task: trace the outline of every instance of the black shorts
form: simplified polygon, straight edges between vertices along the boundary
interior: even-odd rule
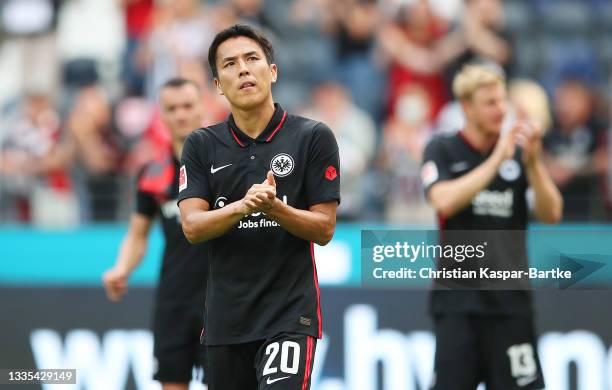
[[[531,389],[544,389],[544,381],[537,351],[537,346],[532,317],[513,315],[478,315],[455,313],[451,314],[439,314],[434,317],[434,327],[436,338],[435,371],[432,388],[436,390],[475,390],[480,382],[485,382],[487,390]]]
[[[199,380],[203,377],[202,371],[206,364],[206,347],[199,342],[203,324],[203,308],[197,305],[161,304],[155,304],[153,331],[154,337],[154,355],[156,363],[154,369],[154,380],[166,383],[188,383],[193,379]]]
[[[208,390],[309,390],[316,343],[315,337],[293,333],[283,333],[268,339],[243,344],[212,346],[208,346]]]

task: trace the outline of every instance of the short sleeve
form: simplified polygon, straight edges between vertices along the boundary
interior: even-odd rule
[[[443,150],[441,139],[435,136],[427,145],[424,152],[420,175],[425,194],[427,194],[429,190],[435,183],[446,180],[453,179],[449,169],[446,157]]]
[[[145,216],[151,218],[153,218],[157,212],[158,208],[158,205],[154,196],[150,193],[146,191],[141,188],[141,182],[146,171],[149,166],[145,166],[137,173],[136,178],[136,186],[137,190],[135,198],[134,212]]]
[[[150,193],[144,192],[139,190],[136,195],[135,204],[135,212],[142,215],[152,218],[154,217],[157,211],[157,204],[154,198]]]
[[[338,144],[330,128],[322,123],[318,123],[313,130],[314,133],[309,152],[308,163],[305,180],[306,184],[307,200],[308,206],[327,202],[335,200],[340,202],[340,166]]]
[[[210,203],[210,184],[206,169],[208,165],[205,159],[206,154],[203,139],[203,135],[200,131],[196,131],[188,136],[182,151],[181,164],[179,171],[179,192],[177,202],[190,198],[200,198],[205,200]]]

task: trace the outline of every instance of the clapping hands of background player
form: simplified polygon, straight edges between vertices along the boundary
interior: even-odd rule
[[[495,147],[494,153],[500,154],[500,162],[513,157],[516,149],[517,144],[523,151],[523,163],[528,166],[534,163],[540,155],[541,147],[541,131],[538,126],[527,122],[517,122],[510,131],[500,137]]]
[[[260,184],[254,184],[247,192],[243,200],[243,204],[245,207],[245,214],[249,214],[259,212],[267,212],[272,208],[276,199],[276,183],[272,171],[268,171],[266,179]]]
[[[495,146],[493,153],[499,157],[496,161],[500,163],[505,160],[513,157],[516,149],[516,139],[518,130],[516,126],[506,133],[500,136]]]
[[[526,166],[530,166],[539,158],[542,147],[542,140],[541,142],[542,135],[541,128],[533,123],[525,122],[520,122],[515,125],[516,131],[516,144],[522,148],[523,152],[523,162]]]

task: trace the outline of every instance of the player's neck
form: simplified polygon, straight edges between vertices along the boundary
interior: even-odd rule
[[[182,139],[172,139],[172,147],[174,156],[179,162],[181,159],[181,157],[184,144],[184,140]]]
[[[263,132],[273,116],[275,110],[274,103],[270,96],[270,99],[260,106],[253,109],[245,110],[236,107],[232,107],[232,114],[235,122],[239,129],[251,138],[255,139]]]
[[[477,127],[477,125],[468,122],[462,132],[463,135],[472,147],[484,154],[492,150],[496,143],[498,137],[487,134],[485,131]]]

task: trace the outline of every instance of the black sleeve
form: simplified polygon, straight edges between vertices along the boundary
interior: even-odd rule
[[[205,160],[206,156],[205,146],[203,140],[203,135],[200,130],[188,135],[182,152],[181,165],[179,169],[179,192],[177,202],[190,198],[200,198],[206,200],[210,205],[211,201],[209,178],[206,169],[209,165]]]
[[[307,194],[307,202],[309,207],[313,205],[328,202],[334,200],[340,202],[340,167],[338,145],[331,129],[323,123],[318,123],[313,130],[313,138],[310,147],[305,182],[305,187]]]
[[[452,179],[452,175],[450,173],[447,160],[444,153],[442,142],[441,138],[433,137],[426,147],[424,152],[420,175],[425,194],[427,194],[429,190],[435,183],[446,180]]]
[[[149,166],[145,166],[140,169],[136,175],[136,182],[135,182],[137,190],[135,198],[134,211],[136,213],[146,216],[150,218],[154,218],[156,213],[158,209],[158,205],[154,197],[150,192],[144,191],[140,188],[140,184],[143,177],[148,167]]]
[[[157,211],[157,204],[153,196],[149,193],[138,190],[136,195],[135,206],[135,213],[141,214],[150,218],[154,217]]]

